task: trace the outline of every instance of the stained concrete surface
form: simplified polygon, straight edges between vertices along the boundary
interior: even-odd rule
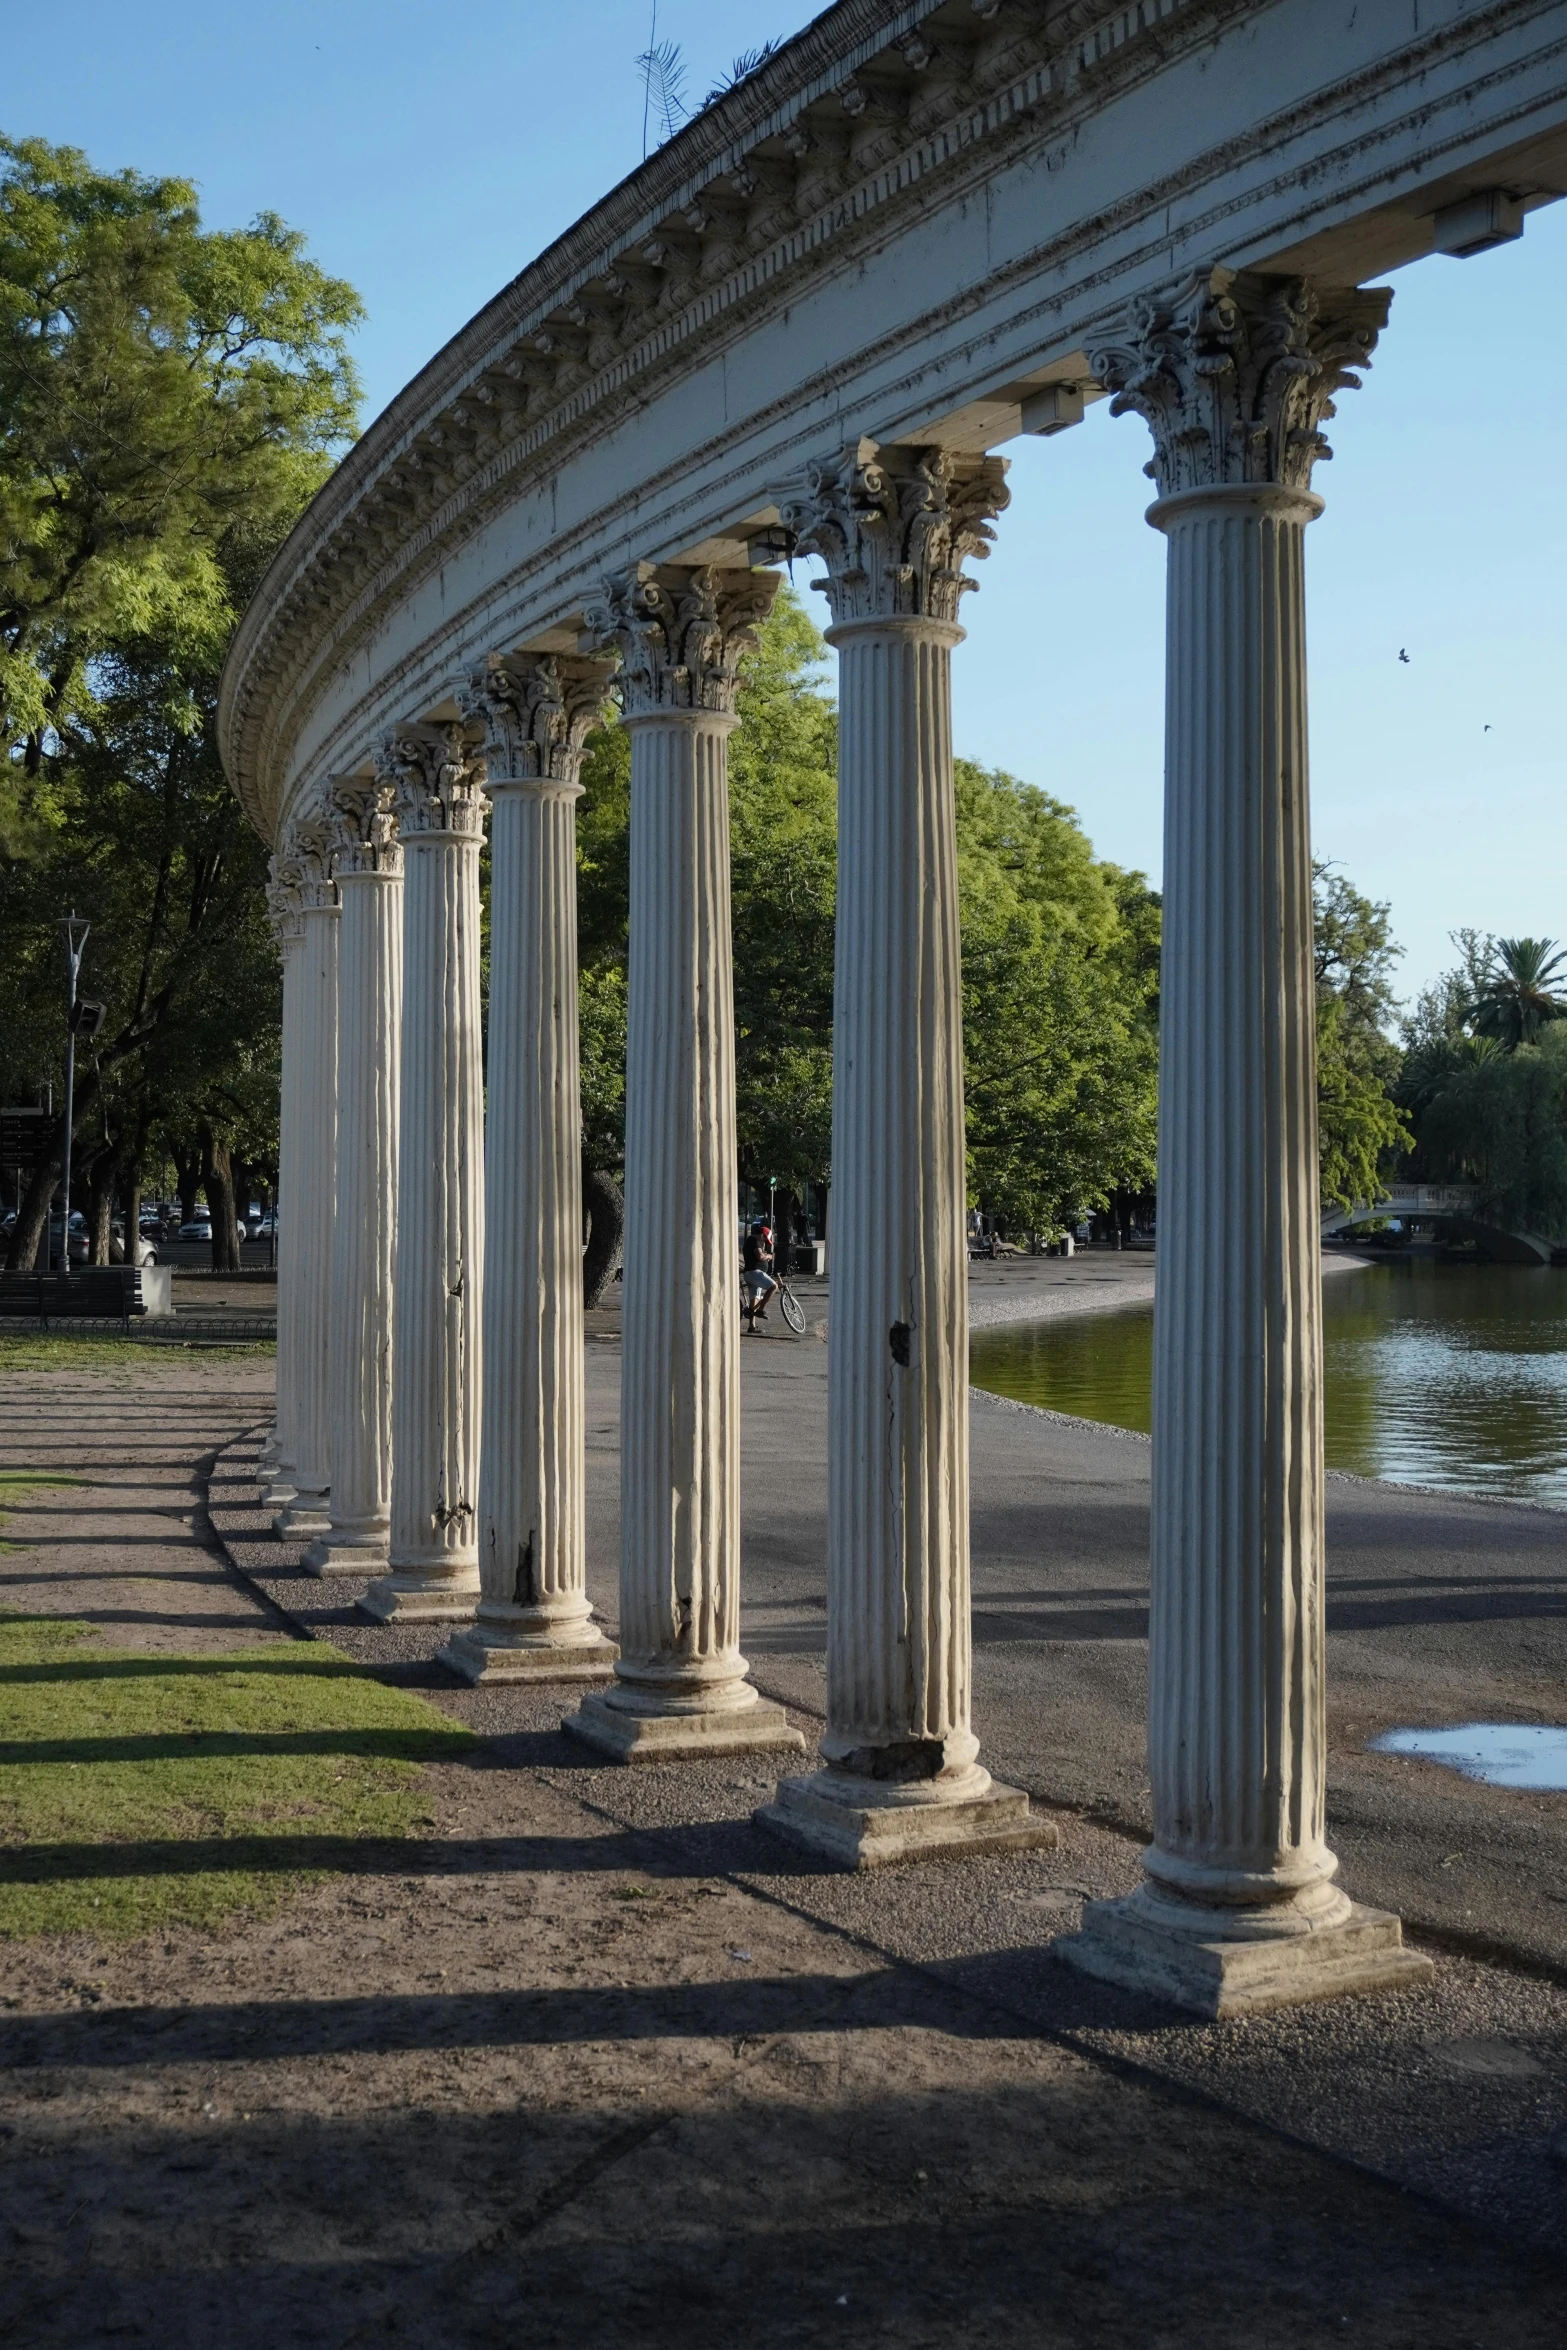
[[[0,1452],[6,1466],[70,1459],[93,1487],[37,1496],[9,1527],[6,1602],[89,1614],[131,1646],[283,1636],[271,1603],[380,1671],[421,1687],[488,1740],[471,1764],[431,1772],[429,1830],[415,1844],[368,1850],[273,1921],[101,1950],[84,1940],[0,1950],[0,2322],[8,2341],[303,2344],[577,2341],[586,2322],[635,2343],[1318,2344],[1509,2346],[1559,2341],[1567,2172],[1567,1989],[1509,1878],[1484,1923],[1519,1964],[1438,1952],[1434,1991],[1206,2027],[1088,1982],[1054,1962],[1082,1901],[1137,1879],[1146,1446],[978,1399],[974,1405],[977,1678],[980,1726],[997,1768],[1059,1806],[1060,1850],[855,1879],[772,1842],[750,1822],[773,1785],[767,1760],[644,1771],[601,1766],[557,1729],[570,1693],[457,1687],[431,1661],[441,1628],[379,1627],[354,1617],[355,1586],[320,1585],[271,1539],[250,1477],[266,1374],[176,1365],[111,1389],[13,1381]],[[1555,1655],[1549,1571],[1514,1547],[1524,1514],[1347,1486],[1333,1504],[1380,1585],[1382,1620],[1337,1624],[1333,1660],[1394,1709],[1430,1666],[1539,1690],[1534,1642]],[[820,1727],[826,1350],[815,1339],[746,1341],[746,1639],[759,1678]],[[1451,1912],[1455,1805],[1478,1798],[1469,1849],[1515,1851],[1516,1878],[1543,1891],[1519,1801],[1417,1765],[1361,1806],[1370,1819],[1357,1848],[1358,1736],[1333,1756],[1345,1875],[1363,1897],[1400,1869],[1414,1899]],[[616,1376],[614,1313],[597,1316],[590,1346],[590,1548],[595,1599],[614,1611]],[[1498,1597],[1448,1652],[1430,1542]]]

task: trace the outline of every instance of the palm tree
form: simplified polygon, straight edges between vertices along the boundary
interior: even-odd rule
[[[1508,1050],[1536,1041],[1543,1026],[1567,1015],[1567,952],[1557,950],[1555,941],[1524,937],[1497,940],[1470,1016],[1477,1034],[1497,1039]]]

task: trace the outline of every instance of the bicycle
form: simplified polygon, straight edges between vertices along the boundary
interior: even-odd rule
[[[775,1288],[772,1295],[776,1295],[786,1324],[793,1335],[802,1336],[807,1326],[805,1309],[782,1275],[775,1275]],[[742,1322],[754,1334],[755,1324],[749,1315],[746,1300],[742,1296],[741,1307]]]

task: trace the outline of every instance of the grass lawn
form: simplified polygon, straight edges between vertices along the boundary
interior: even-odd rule
[[[181,1925],[208,1930],[238,1914],[270,1914],[305,1879],[376,1862],[375,1847],[424,1825],[421,1764],[463,1757],[473,1737],[414,1694],[384,1686],[320,1647],[303,1645],[211,1655],[139,1656],[100,1642],[90,1626],[67,1619],[0,1615],[0,1937],[88,1931],[105,1940]]]
[[[67,1333],[11,1334],[0,1335],[0,1373],[67,1370],[78,1372],[112,1371],[133,1376],[147,1360],[172,1360],[189,1369],[189,1356],[199,1355],[202,1361],[251,1360],[275,1355],[276,1340],[265,1339],[232,1344],[146,1340],[101,1334],[75,1336]]]

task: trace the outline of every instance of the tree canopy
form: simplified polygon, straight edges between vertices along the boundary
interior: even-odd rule
[[[1319,1164],[1322,1201],[1347,1207],[1381,1197],[1392,1161],[1413,1139],[1392,1093],[1401,1057],[1388,1031],[1397,1009],[1391,974],[1401,952],[1392,938],[1389,905],[1366,898],[1329,865],[1314,866],[1314,904]]]
[[[214,742],[217,685],[230,632],[261,570],[353,427],[357,387],[343,337],[360,312],[356,295],[306,257],[300,237],[268,214],[242,232],[204,231],[188,184],[96,172],[76,150],[0,138],[0,925],[7,939],[9,1017],[0,1040],[0,1093],[24,1100],[58,1075],[64,1044],[59,918],[71,906],[91,920],[82,991],[106,1002],[107,1023],[78,1076],[76,1165],[108,1160],[130,1181],[150,1141],[201,1155],[214,1175],[232,1147],[269,1161],[275,1151],[279,979],[264,920],[265,853],[228,790]],[[63,1117],[12,1235],[9,1262],[31,1263],[63,1153]]]
[[[1405,1055],[1397,1086],[1398,1098],[1414,1129],[1413,1172],[1431,1181],[1467,1181],[1479,1187],[1481,1215],[1509,1228],[1556,1239],[1567,1237],[1567,1003],[1556,993],[1561,956],[1553,953],[1554,941],[1492,938],[1470,929],[1452,934],[1460,960],[1419,996],[1404,1024]]]
[[[106,646],[149,637],[214,655],[233,625],[231,541],[276,542],[323,476],[333,450],[353,432],[359,388],[343,337],[361,315],[357,295],[306,257],[302,238],[268,212],[243,231],[205,231],[188,182],[97,172],[78,150],[0,136],[0,740],[24,743],[35,768],[48,730],[92,703],[91,662]]]
[[[963,934],[970,1196],[1014,1225],[1054,1231],[1120,1189],[1144,1189],[1153,1173],[1158,901],[1139,878],[1097,861],[1071,810],[1015,778],[957,762],[958,863]],[[830,1176],[832,1009],[836,859],[836,713],[823,688],[824,643],[798,600],[783,595],[744,669],[730,767],[739,1175],[797,1190]],[[618,727],[596,737],[585,766],[579,837],[585,1139],[589,1153],[619,1155],[622,1126],[629,827],[629,739]]]

